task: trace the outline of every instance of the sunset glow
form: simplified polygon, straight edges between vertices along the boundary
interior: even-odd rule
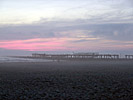
[[[122,41],[114,41],[110,40],[112,41],[107,40],[92,38],[86,38],[88,39],[80,43],[76,43],[75,41],[81,41],[83,39],[87,39],[85,38],[80,38],[82,39],[74,38],[35,38],[37,39],[20,40],[14,40],[4,41],[0,41],[0,48],[12,50],[20,50],[37,51],[65,51],[82,50],[109,50],[114,49],[116,50],[125,49],[126,46],[126,49],[133,49],[133,44],[132,42],[128,42],[131,44],[120,42]],[[96,43],[93,41],[98,41],[98,43]],[[124,46],[119,45],[119,44],[123,44]]]
[[[44,51],[59,52],[68,52],[66,51],[74,52],[72,51],[79,52],[94,52],[92,51],[103,52],[109,51],[116,52],[133,53],[132,49],[133,49],[133,9],[133,4],[132,0],[73,0],[21,0],[23,1],[17,0],[1,0],[0,3],[0,51],[7,51],[7,53],[11,51],[16,51],[20,52],[39,51],[46,52]],[[6,52],[3,52],[2,55],[6,55]]]

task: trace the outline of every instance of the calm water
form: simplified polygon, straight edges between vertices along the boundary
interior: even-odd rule
[[[53,60],[40,59],[34,59],[24,58],[20,58],[6,57],[0,57],[0,63],[7,62],[51,62]]]

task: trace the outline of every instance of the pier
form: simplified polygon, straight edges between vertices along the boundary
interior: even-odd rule
[[[43,54],[33,53],[31,57],[37,58],[41,58],[56,59],[133,59],[133,55],[126,55],[122,58],[118,55],[120,54],[106,54],[92,53],[80,53],[66,54]]]
[[[118,54],[106,54],[92,53],[80,53],[66,54],[39,54],[36,53],[32,54],[32,57],[39,58],[47,58],[56,59],[54,58],[59,59],[119,59],[120,58]]]
[[[128,59],[133,59],[133,55],[125,55],[125,58]]]

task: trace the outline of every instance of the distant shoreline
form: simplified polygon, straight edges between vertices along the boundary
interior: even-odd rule
[[[31,59],[39,59],[52,60],[65,60],[70,61],[68,60],[73,61],[89,61],[93,60],[98,61],[133,61],[133,59],[121,58],[116,59],[112,58],[62,58],[54,57],[56,58],[48,57],[39,57],[25,56],[8,56],[6,57],[19,58],[24,58],[28,59],[26,58]]]

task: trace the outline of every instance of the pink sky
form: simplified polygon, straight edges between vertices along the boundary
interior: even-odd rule
[[[19,40],[8,40],[0,41],[0,48],[2,48],[12,50],[17,50],[34,51],[66,51],[83,50],[112,50],[112,49],[115,50],[128,49],[132,49],[133,47],[132,42],[128,43],[127,44],[120,41],[104,40],[105,39],[93,38],[88,38],[88,41],[81,42],[77,43],[78,42],[74,42],[72,41],[76,41],[81,39],[73,38],[33,38],[35,39]],[[121,45],[122,44],[124,45]]]
[[[63,47],[63,46],[65,43],[65,41],[59,40],[57,42],[57,39],[41,39],[37,38],[37,39],[20,40],[1,41],[0,44],[0,48],[8,49],[19,50],[35,51],[45,51],[50,50],[48,51],[59,50],[63,50],[67,48]]]

